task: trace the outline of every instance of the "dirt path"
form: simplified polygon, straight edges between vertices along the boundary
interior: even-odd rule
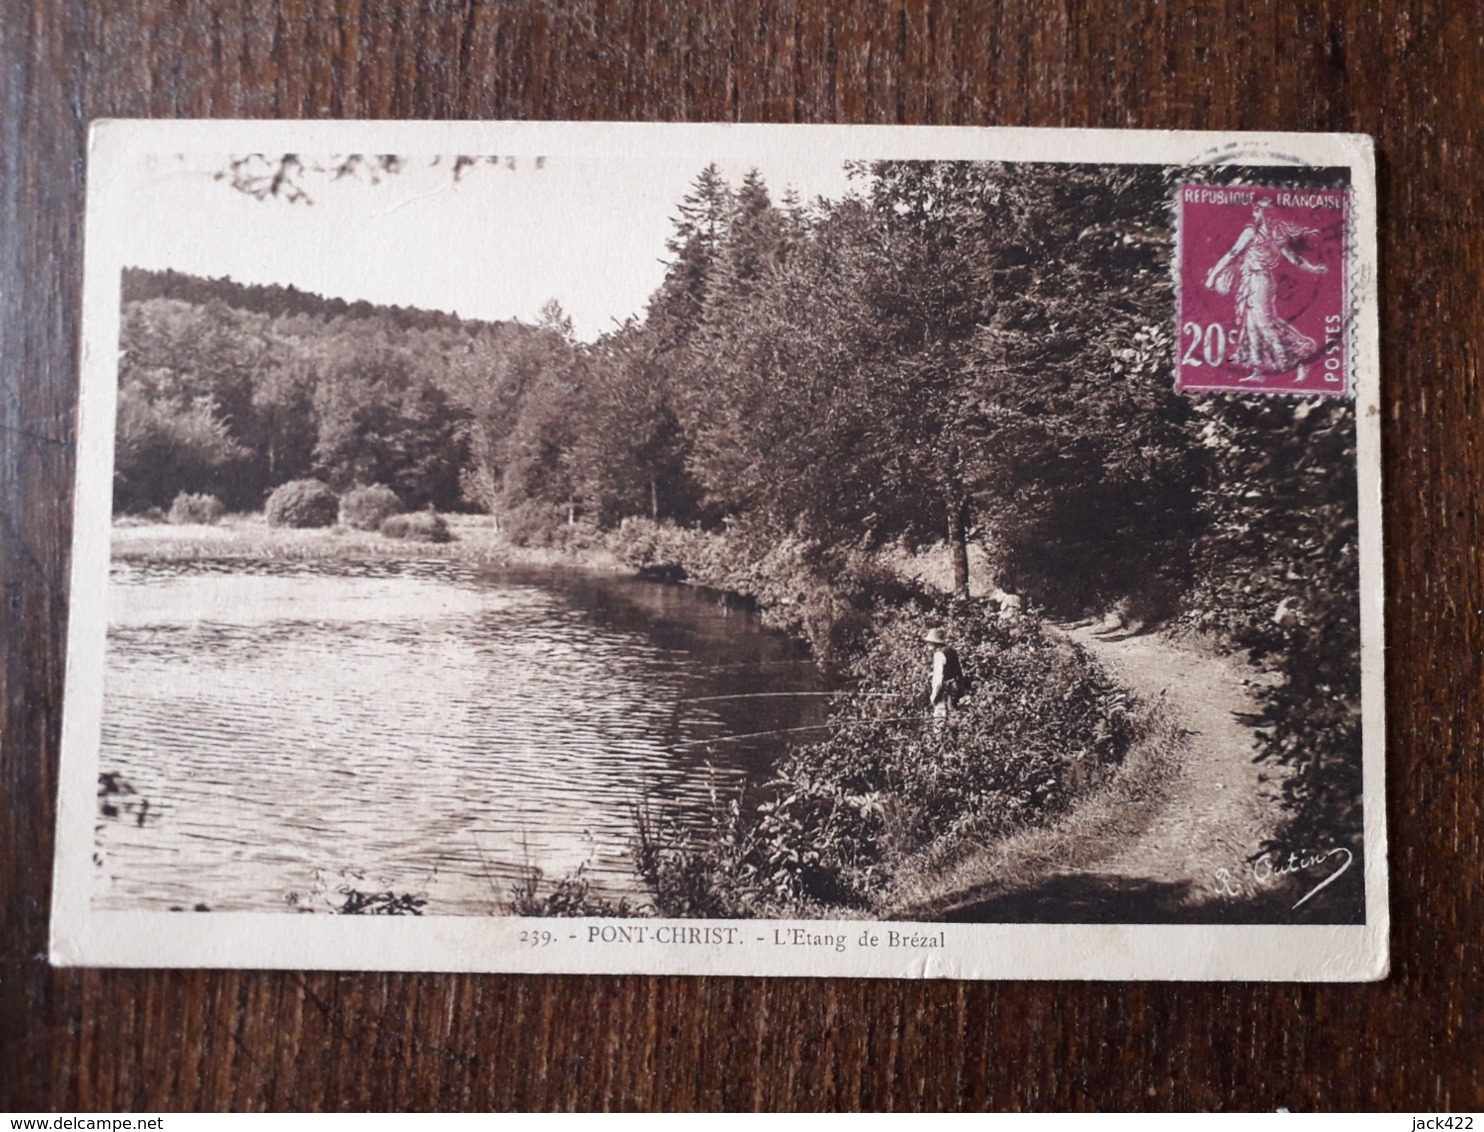
[[[1161,810],[1139,841],[1117,847],[1100,864],[1105,870],[1159,881],[1210,880],[1217,863],[1237,864],[1251,854],[1274,829],[1276,780],[1263,764],[1253,762],[1259,746],[1253,728],[1259,708],[1251,681],[1260,677],[1235,658],[1204,654],[1154,634],[1132,635],[1101,632],[1094,626],[1066,630],[1126,686],[1149,701],[1163,693],[1166,703],[1189,734],[1185,760]]]
[[[1061,829],[1038,831],[1038,839],[1062,843],[1013,888],[992,880],[942,907],[948,918],[982,922],[1170,922],[1230,919],[1237,910],[1220,890],[1219,869],[1240,875],[1244,863],[1271,833],[1278,815],[1276,774],[1255,760],[1256,682],[1262,677],[1236,659],[1203,652],[1152,633],[1131,633],[1094,626],[1069,626],[1063,631],[1093,654],[1120,682],[1150,703],[1161,697],[1187,741],[1164,787],[1135,811],[1067,823]]]

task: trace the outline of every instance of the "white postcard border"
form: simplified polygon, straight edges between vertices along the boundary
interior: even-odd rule
[[[55,965],[954,978],[1360,981],[1384,978],[1389,968],[1384,771],[1383,621],[1376,194],[1372,142],[1362,135],[928,127],[399,122],[119,121],[96,122],[90,134],[73,554],[50,955]],[[1353,278],[1359,308],[1355,344],[1360,540],[1366,924],[1355,926],[908,924],[886,921],[753,921],[538,919],[511,917],[348,917],[234,913],[118,913],[89,907],[104,674],[121,273],[120,239],[130,203],[116,190],[123,163],[142,154],[288,152],[617,157],[701,165],[713,159],[750,160],[796,145],[838,160],[872,158],[1110,163],[1191,164],[1335,165],[1351,168],[1354,209]],[[588,932],[621,925],[743,931],[749,938],[729,943],[605,943]],[[942,948],[857,946],[862,934],[889,934],[941,936]],[[793,930],[846,938],[844,948],[790,943]],[[530,929],[569,936],[535,948],[519,940]]]

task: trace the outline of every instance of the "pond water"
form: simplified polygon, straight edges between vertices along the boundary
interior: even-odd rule
[[[335,910],[351,892],[415,894],[428,914],[488,914],[505,912],[512,890],[540,875],[540,891],[581,869],[599,895],[643,897],[629,857],[636,806],[668,806],[700,822],[711,793],[764,774],[788,742],[818,736],[827,701],[812,665],[797,644],[703,590],[575,571],[487,571],[441,561],[355,564],[115,563],[112,570],[95,903],[109,909]]]

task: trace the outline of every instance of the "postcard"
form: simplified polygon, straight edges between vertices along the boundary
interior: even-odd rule
[[[1365,136],[988,129],[519,123],[99,121],[89,139],[78,474],[51,955],[61,965],[1021,979],[1375,980],[1387,973],[1376,197],[1372,142]]]

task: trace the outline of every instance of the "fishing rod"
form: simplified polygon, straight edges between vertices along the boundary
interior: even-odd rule
[[[839,721],[729,736],[684,740],[680,745],[691,745],[732,742],[756,738],[774,736],[855,724],[870,724],[915,721],[926,721],[924,716],[907,716],[905,717],[888,717],[880,719],[871,719]]]
[[[673,702],[682,703],[698,703],[758,698],[793,697],[873,697],[900,698],[911,693],[867,692],[793,691],[776,691],[773,692],[719,695],[681,698]]]
[[[675,664],[685,664],[689,670],[710,671],[756,668],[785,667],[815,664],[814,659],[806,657],[784,660],[710,664],[688,664],[688,658],[682,655],[675,658]]]

